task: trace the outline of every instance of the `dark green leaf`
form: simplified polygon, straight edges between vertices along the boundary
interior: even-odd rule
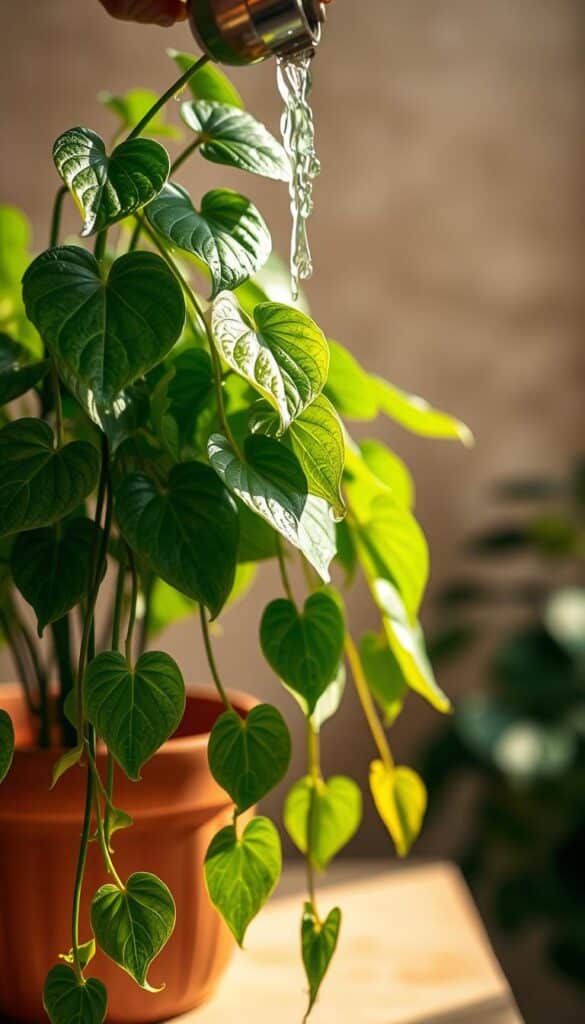
[[[143,765],[175,731],[182,719],[185,707],[185,686],[179,668],[170,656],[162,652],[147,652],[141,655],[133,670],[120,652],[112,651],[101,653],[89,663],[84,682],[87,716],[129,778],[138,780]]]
[[[14,752],[14,731],[11,719],[7,712],[0,708],[0,783],[4,780],[11,766]]]
[[[173,931],[175,923],[175,904],[169,889],[162,881],[152,874],[142,872],[131,875],[122,891],[114,885],[108,884],[101,887],[93,898],[91,909],[91,924],[99,947],[146,991],[157,992],[147,981],[148,970],[152,962],[166,944]]]
[[[43,992],[43,1006],[52,1024],[72,1024],[77,1021],[81,1024],[101,1024],[105,1021],[107,1009],[107,992],[102,982],[93,977],[81,982],[72,968],[63,963],[51,969],[46,979]]]
[[[14,546],[11,559],[12,572],[15,585],[37,614],[39,637],[46,625],[59,619],[79,603],[87,593],[97,536],[97,530],[93,521],[83,518],[75,518],[56,526],[19,534]]]
[[[342,776],[335,776],[326,781],[319,778],[316,788],[308,775],[294,784],[287,797],[284,808],[284,823],[290,837],[301,852],[307,854],[309,818],[312,809],[311,828],[311,859],[315,867],[324,870],[333,858],[353,837],[360,825],[362,814],[362,798],[360,789],[354,781]]]
[[[114,261],[106,280],[102,279],[99,266],[93,255],[78,247],[64,246],[47,250],[32,263],[24,276],[23,290],[28,316],[38,328],[54,357],[63,380],[99,425],[102,411],[112,411],[121,391],[163,359],[181,333],[185,308],[181,288],[162,259],[151,252],[131,252]]]
[[[321,391],[327,379],[329,356],[327,344],[320,328],[306,314],[279,303],[263,303],[256,307],[253,321],[241,310],[237,301],[230,293],[219,295],[212,307],[211,324],[214,337],[223,358],[230,367],[247,381],[279,413],[282,432],[311,404]]]
[[[124,95],[115,95],[104,90],[98,94],[98,100],[120,119],[120,131],[130,131],[142,120],[144,116],[154,105],[158,99],[158,94],[150,90],[137,88],[129,90]],[[142,131],[141,135],[164,137],[176,140],[182,137],[181,131],[175,126],[167,122],[163,109],[153,117]]]
[[[169,183],[149,206],[146,212],[148,220],[157,233],[174,246],[201,259],[209,269],[213,284],[212,297],[223,289],[233,290],[255,273],[267,261],[272,245],[270,234],[265,222],[258,210],[248,199],[231,190],[217,189],[207,193],[202,199],[200,212],[195,209],[187,191],[181,185]]]
[[[310,596],[305,603],[303,612],[299,613],[294,604],[287,599],[278,599],[270,603],[263,614],[260,630],[261,646],[268,663],[284,682],[304,698],[309,714],[313,712],[318,701],[336,674],[342,656],[344,637],[344,620],[338,604],[328,592],[318,592]]]
[[[416,772],[406,767],[385,766],[380,760],[374,760],[370,767],[370,786],[376,807],[394,842],[398,856],[403,857],[408,854],[421,829],[427,802],[426,790],[423,782]]]
[[[233,710],[226,711],[215,722],[211,734],[208,753],[210,768],[215,779],[228,793],[234,802],[238,813],[245,811],[269,792],[283,777],[288,769],[291,753],[290,735],[284,719],[277,709],[266,703],[252,709],[244,720]]]
[[[379,705],[384,715],[386,725],[391,725],[396,719],[402,710],[408,688],[399,664],[389,645],[385,634],[366,633],[362,638],[360,646],[360,654],[368,685]]]
[[[6,334],[0,333],[0,406],[4,405],[23,395],[46,375],[51,363],[47,360],[30,363],[28,353],[22,346],[15,342]]]
[[[307,1011],[307,1017],[317,998],[321,984],[326,974],[337,946],[341,922],[341,912],[338,907],[331,910],[324,922],[319,921],[310,903],[305,902],[301,930],[302,954],[304,967],[309,985],[309,1005]]]
[[[234,826],[224,827],[213,839],[207,852],[205,862],[205,877],[210,899],[221,914],[241,947],[248,926],[269,897],[278,882],[282,868],[282,857],[280,840],[277,830],[270,820],[264,817],[256,817],[248,824],[239,839]]]
[[[170,160],[167,152],[160,144],[152,140],[137,138],[124,141],[108,156],[103,139],[93,131],[79,127],[68,130],[57,139],[53,148],[53,157],[58,173],[71,192],[84,219],[81,236],[86,237],[136,212],[156,197],[167,180],[170,168]]]
[[[214,63],[209,63],[199,68],[189,81],[188,87],[194,99],[218,101],[238,108],[243,109],[244,103],[240,95],[228,78]],[[169,48],[167,52],[181,71],[185,71],[195,63],[198,58],[192,55]]]
[[[0,432],[0,535],[7,535],[18,531],[47,526],[75,510],[93,490],[97,482],[100,458],[97,450],[88,442],[74,441],[57,450],[52,430],[43,420],[25,418],[8,423]]]
[[[215,163],[224,164],[276,180],[289,181],[291,172],[289,160],[283,148],[263,125],[246,112],[227,104],[209,100],[184,102],[181,108],[181,115],[185,124],[203,140],[199,151],[207,159]]]
[[[357,420],[373,420],[379,412],[375,387],[369,375],[357,362],[351,353],[337,342],[329,340],[330,358],[329,374],[325,391],[340,415]]]
[[[124,479],[116,494],[116,512],[121,531],[132,548],[141,555],[155,573],[184,594],[206,605],[215,617],[219,612],[233,587],[238,539],[238,519],[235,503],[216,475],[209,467],[197,462],[184,462],[172,468],[166,488],[162,492],[148,476],[132,473]]]

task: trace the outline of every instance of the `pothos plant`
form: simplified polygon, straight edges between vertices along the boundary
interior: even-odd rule
[[[150,965],[172,934],[176,908],[165,881],[141,871],[121,879],[116,869],[111,835],[132,821],[113,801],[116,770],[138,781],[141,767],[176,730],[186,706],[182,671],[168,653],[147,648],[159,629],[176,616],[198,614],[209,667],[224,707],[210,734],[210,771],[234,802],[233,822],[213,838],[204,863],[208,895],[241,945],[249,924],[276,886],[282,866],[279,833],[269,818],[254,815],[243,828],[240,819],[284,777],[292,743],[284,719],[275,707],[263,703],[242,720],[231,704],[213,655],[210,622],[249,587],[259,562],[277,559],[283,588],[261,616],[260,642],[265,659],[306,716],[307,774],[291,788],[284,809],[284,826],[308,862],[308,895],[302,911],[301,944],[311,1010],[337,944],[342,912],[318,908],[314,878],[353,836],[361,821],[361,792],[350,778],[324,776],[319,755],[319,731],[338,709],[345,683],[344,654],[378,753],[369,773],[373,799],[400,855],[405,855],[419,832],[427,798],[417,773],[393,761],[385,728],[400,714],[410,689],[444,713],[450,703],[435,681],[417,619],[428,571],[427,543],[413,513],[412,478],[397,456],[376,440],[353,443],[342,419],[371,420],[384,413],[415,433],[469,441],[464,425],[365,371],[343,346],[330,340],[303,309],[272,300],[271,235],[258,209],[242,195],[222,187],[194,199],[177,179],[188,158],[200,158],[286,183],[290,165],[278,141],[244,109],[241,97],[223,74],[203,59],[172,53],[182,75],[160,99],[142,91],[101,98],[122,120],[110,148],[92,129],[73,127],[55,141],[52,157],[63,184],[56,195],[48,250],[31,258],[25,219],[10,207],[0,217],[0,396],[3,407],[0,446],[1,623],[43,744],[68,748],[54,766],[54,786],[66,770],[84,770],[86,782],[70,951],[54,951],[62,960],[47,976],[43,1004],[53,1024],[76,1019],[98,1024],[106,1017],[107,993],[101,981],[86,975],[96,944],[145,989]],[[330,582],[333,565],[348,584],[358,571],[366,578],[381,629],[354,642],[339,590]],[[78,913],[85,855],[94,823],[110,882],[93,895],[90,935],[80,935]],[[192,94],[180,107],[189,142],[172,161],[157,137],[180,134],[164,118],[163,105],[188,85]],[[17,591],[36,613],[39,635],[49,628],[60,690],[55,700]],[[69,194],[82,214],[81,238],[96,240],[92,249],[60,242],[61,206]],[[106,572],[116,575],[107,637],[96,637],[95,618]],[[10,769],[14,740],[10,719],[0,712],[0,778]],[[293,594],[288,567],[295,557],[302,563],[308,596],[301,604]],[[108,748],[107,779],[97,771],[96,743]],[[81,615],[81,638],[74,650],[71,618]]]

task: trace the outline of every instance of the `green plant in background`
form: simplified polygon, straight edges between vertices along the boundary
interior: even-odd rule
[[[423,776],[428,782],[430,810],[439,809],[447,787],[463,777],[476,779],[475,813],[460,852],[460,861],[479,898],[492,907],[499,923],[510,930],[538,922],[545,925],[548,958],[566,975],[582,986],[585,975],[585,896],[583,888],[583,861],[585,854],[585,590],[583,574],[585,551],[585,467],[581,463],[567,481],[548,479],[519,479],[504,483],[497,492],[508,508],[520,507],[503,525],[474,539],[470,553],[499,566],[495,573],[463,578],[447,588],[441,597],[446,626],[431,644],[436,657],[459,654],[490,633],[498,638],[486,667],[486,685],[458,700],[455,716],[424,754]]]
[[[214,836],[205,865],[208,892],[239,942],[280,878],[281,852],[278,831],[267,817],[255,817],[242,829],[239,818],[283,778],[290,760],[290,736],[280,711],[264,703],[242,721],[229,702],[212,649],[209,622],[250,587],[260,562],[278,560],[283,591],[264,611],[259,639],[267,662],[306,715],[308,771],[286,800],[285,826],[307,860],[309,889],[301,921],[302,951],[312,1007],[337,943],[342,913],[336,908],[323,915],[316,901],[315,872],[324,868],[357,831],[361,816],[361,793],[352,779],[322,776],[318,734],[343,699],[345,655],[379,755],[370,768],[373,799],[400,855],[406,855],[421,827],[427,797],[421,780],[412,769],[395,765],[376,704],[391,723],[411,688],[443,713],[450,705],[434,679],[417,618],[429,570],[426,542],[413,514],[413,483],[401,460],[376,440],[353,443],[342,421],[387,415],[418,434],[470,441],[465,426],[365,371],[302,310],[272,300],[283,281],[263,216],[247,198],[223,187],[193,199],[174,176],[191,155],[284,182],[291,172],[281,145],[243,107],[242,100],[222,73],[202,60],[173,54],[183,74],[160,99],[142,91],[102,99],[121,119],[113,147],[88,128],[70,128],[53,145],[54,163],[64,184],[56,195],[49,248],[33,259],[27,222],[20,212],[7,206],[0,211],[0,391],[3,406],[0,436],[0,621],[43,746],[63,742],[69,749],[55,765],[54,785],[66,770],[84,770],[87,788],[75,891],[71,948],[48,976],[43,1003],[52,1023],[105,1020],[107,998],[103,983],[85,975],[97,945],[146,990],[150,965],[172,933],[176,908],[164,881],[141,871],[120,879],[110,843],[113,832],[132,823],[114,803],[115,770],[137,780],[142,766],[175,731],[185,710],[185,689],[180,669],[167,653],[148,649],[153,638],[174,619],[198,614],[209,667],[225,709],[213,727],[209,748],[210,771],[234,801],[233,823]],[[348,583],[361,571],[380,617],[380,633],[353,642],[341,595],[330,579],[335,565]],[[79,902],[93,814],[109,882],[93,895],[90,936],[79,934]],[[163,105],[188,84],[192,94],[180,107],[188,141],[173,162],[154,135],[174,140],[181,134],[164,120]],[[81,238],[95,238],[93,251],[59,241],[62,204],[69,193],[81,212]],[[47,688],[49,664],[40,654],[20,598],[33,607],[40,635],[49,630],[59,684],[56,702]],[[114,599],[104,615],[109,635],[97,638],[94,621],[105,573],[115,576]],[[0,779],[9,770],[14,740],[10,719],[0,713]],[[299,603],[288,576],[292,558],[302,562],[307,598]],[[98,738],[108,748],[108,778],[101,779],[94,756]],[[82,620],[79,645],[71,621]]]

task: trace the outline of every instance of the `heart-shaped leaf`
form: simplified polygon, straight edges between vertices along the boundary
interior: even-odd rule
[[[0,333],[0,407],[23,395],[46,375],[50,366],[50,362],[46,360],[31,363],[29,355],[23,347],[14,341],[6,334]]]
[[[417,395],[410,394],[379,378],[372,375],[371,380],[374,387],[380,411],[399,423],[406,429],[414,433],[429,437],[460,440],[466,447],[472,447],[474,442],[473,434],[465,424],[451,416],[435,409],[424,399]]]
[[[105,1021],[107,1009],[107,992],[103,983],[94,977],[81,981],[73,969],[65,964],[60,964],[51,969],[46,979],[43,992],[43,1006],[52,1024],[71,1024],[75,1022],[82,1024],[101,1024]]]
[[[53,148],[53,157],[58,173],[71,192],[84,218],[81,236],[86,237],[132,214],[156,197],[167,180],[170,168],[170,159],[164,147],[152,140],[137,138],[124,141],[108,155],[103,141],[99,135],[89,129],[78,127],[64,132],[56,141]]]
[[[377,810],[392,838],[399,856],[404,857],[408,854],[421,829],[427,802],[427,795],[423,781],[412,769],[405,767],[386,767],[381,760],[374,760],[370,767],[370,787]]]
[[[236,299],[229,292],[218,296],[212,307],[211,322],[214,339],[225,362],[259,392],[279,414],[282,433],[319,395],[327,379],[329,363],[329,350],[323,333],[310,317],[300,311],[279,303],[262,303],[255,308],[253,322],[241,309]]]
[[[47,423],[39,419],[26,418],[9,422],[0,432],[0,536],[24,530],[47,526],[74,511],[94,489],[98,479],[100,459],[97,449],[87,442],[74,441],[57,450],[53,432]]]
[[[149,873],[140,872],[131,875],[122,891],[112,884],[106,884],[99,889],[93,899],[91,907],[91,924],[98,946],[146,991],[155,992],[162,990],[151,987],[147,980],[148,971],[152,962],[166,944],[173,931],[175,923],[175,905],[172,895],[166,885],[157,877]]]
[[[181,287],[163,260],[151,252],[130,252],[113,263],[106,280],[101,277],[99,265],[93,255],[76,246],[63,246],[47,250],[30,265],[23,279],[23,292],[28,315],[40,332],[54,357],[63,380],[96,422],[101,425],[100,412],[112,410],[122,390],[162,360],[178,338],[183,328],[185,311]]]
[[[265,221],[255,206],[246,198],[231,190],[218,188],[206,194],[201,201],[201,211],[196,210],[187,191],[179,184],[169,183],[149,206],[146,212],[148,220],[156,232],[176,247],[201,259],[211,272],[213,297],[223,289],[234,290],[255,273],[268,259],[272,246],[271,237]]]
[[[194,99],[215,100],[242,109],[244,105],[243,99],[225,74],[220,70],[216,64],[210,62],[198,69],[197,73],[190,78],[188,87]],[[172,49],[167,49],[167,53],[181,71],[185,71],[194,65],[198,58],[190,54]]]
[[[305,902],[301,928],[302,958],[309,986],[309,1003],[305,1020],[312,1008],[317,998],[321,984],[324,979],[337,946],[341,922],[341,912],[339,908],[332,909],[323,923],[318,919],[313,908],[310,903]]]
[[[238,521],[235,503],[217,476],[209,467],[197,462],[185,462],[173,467],[163,493],[150,478],[141,474],[130,474],[123,481],[116,494],[116,512],[121,531],[132,548],[141,555],[155,573],[184,594],[206,605],[214,617],[219,613],[233,586],[238,542]]]
[[[308,842],[309,816],[312,810],[311,827],[311,860],[318,869],[324,870],[332,859],[351,839],[359,827],[362,815],[362,798],[360,789],[354,781],[342,776],[335,776],[326,781],[319,779],[316,786],[308,775],[294,784],[287,797],[284,808],[284,824],[292,840],[303,854],[307,854]]]
[[[269,792],[283,777],[288,769],[291,755],[291,743],[289,731],[281,714],[274,706],[263,704],[252,709],[244,720],[233,710],[224,712],[214,724],[210,737],[208,753],[210,769],[217,782],[227,791],[234,802],[238,813],[244,812]]]
[[[325,591],[310,595],[301,614],[290,600],[278,599],[270,603],[264,611],[260,628],[261,646],[268,663],[286,684],[302,696],[306,702],[308,713],[312,714],[319,699],[336,674],[342,656],[345,630],[343,616],[335,599]]]
[[[208,453],[211,464],[228,488],[253,512],[264,520],[288,541],[301,550],[327,583],[329,579],[328,566],[335,552],[334,542],[332,551],[327,544],[331,538],[321,516],[308,501],[306,478],[294,454],[274,439],[260,435],[247,437],[244,446],[245,461],[240,461],[224,436],[214,433],[208,441]]]
[[[360,655],[368,685],[383,712],[386,726],[391,726],[402,710],[408,687],[399,663],[388,643],[385,634],[366,633],[361,640]]]
[[[224,827],[213,839],[205,857],[205,878],[210,899],[221,914],[241,947],[248,926],[269,897],[279,880],[282,868],[282,855],[279,835],[273,823],[265,817],[256,817],[247,826],[239,839],[234,826]]]
[[[10,717],[5,710],[0,709],[0,784],[8,773],[13,760],[15,739],[13,725]]]
[[[12,552],[11,561],[12,572],[15,585],[34,610],[38,620],[38,632],[40,637],[46,625],[59,619],[79,603],[87,592],[98,530],[92,520],[84,518],[76,518],[59,525],[58,529],[51,527],[19,534]]]
[[[140,656],[133,671],[121,652],[109,651],[100,654],[89,663],[84,682],[88,719],[95,727],[122,768],[131,779],[138,780],[142,766],[176,730],[183,716],[185,707],[185,686],[180,670],[171,657],[163,652],[146,652]]]
[[[436,681],[432,666],[427,655],[422,628],[418,622],[411,622],[398,590],[385,579],[368,579],[375,602],[382,613],[382,621],[388,644],[398,663],[404,679],[409,687],[425,699],[442,714],[451,711],[451,703]]]
[[[210,100],[199,100],[182,103],[181,116],[186,125],[203,140],[199,150],[204,157],[212,162],[231,166],[275,180],[289,181],[291,173],[290,162],[283,148],[261,123],[245,112],[228,104]]]

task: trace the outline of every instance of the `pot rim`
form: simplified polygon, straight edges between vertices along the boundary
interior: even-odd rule
[[[156,757],[170,756],[185,751],[193,752],[207,747],[211,732],[207,731],[172,737],[165,741],[156,753]],[[211,701],[223,710],[223,704],[215,686],[211,683],[201,683],[187,686],[185,698],[197,701]],[[227,688],[226,693],[234,708],[247,714],[261,702],[257,698],[243,691]],[[36,756],[43,755],[58,757],[70,749],[60,746],[54,746],[43,748],[36,745],[16,745],[15,756]],[[0,707],[4,707],[3,695],[7,695],[10,700],[21,700],[24,705],[24,697],[20,683],[0,683]],[[105,751],[97,749],[98,757],[103,756]]]

